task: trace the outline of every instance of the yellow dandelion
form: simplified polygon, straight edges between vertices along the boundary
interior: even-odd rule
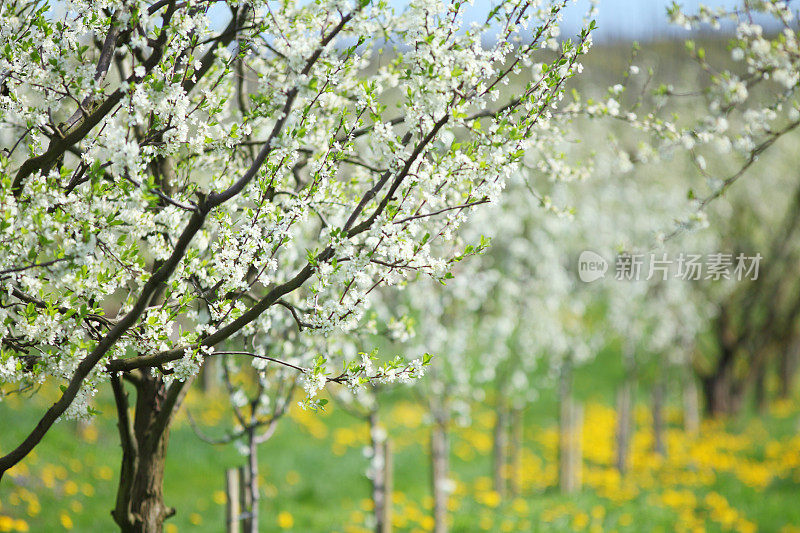
[[[589,515],[584,512],[579,512],[573,517],[572,526],[573,530],[582,530],[586,528],[589,523]]]
[[[487,491],[481,492],[476,495],[476,500],[488,507],[495,508],[500,504],[501,498],[498,492],[491,490]]]
[[[61,511],[59,518],[61,524],[64,529],[71,530],[74,526],[73,522],[69,514],[65,511]]]
[[[27,510],[28,516],[34,517],[38,515],[41,511],[41,506],[38,500],[33,500],[28,502]]]
[[[72,496],[78,493],[79,489],[78,485],[74,481],[70,480],[64,484],[63,489],[66,495]]]
[[[277,519],[278,525],[281,529],[291,529],[294,524],[294,519],[291,513],[285,511],[281,511],[278,515]]]
[[[108,466],[105,465],[95,469],[95,477],[102,480],[110,480],[113,476],[113,470]]]
[[[516,498],[512,503],[512,508],[516,513],[521,514],[527,514],[529,509],[528,503],[525,499],[521,498]]]
[[[369,499],[362,499],[360,503],[360,506],[362,510],[367,511],[372,511],[374,508],[374,504],[373,500]]]
[[[92,484],[88,483],[83,483],[81,486],[81,493],[86,496],[89,497],[93,496],[95,494],[95,490]]]
[[[98,432],[97,428],[93,425],[87,425],[83,427],[82,437],[85,441],[89,443],[93,443],[97,441],[98,436]]]

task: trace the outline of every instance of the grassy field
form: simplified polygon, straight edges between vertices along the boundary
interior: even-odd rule
[[[452,531],[531,531],[731,531],[800,532],[800,402],[796,400],[772,404],[764,415],[747,413],[738,419],[704,424],[698,436],[686,435],[681,429],[678,391],[673,387],[668,411],[667,456],[653,454],[652,432],[645,385],[640,386],[631,472],[622,479],[613,467],[615,413],[612,398],[621,373],[618,353],[605,353],[588,366],[577,370],[575,389],[586,410],[583,433],[583,489],[578,495],[562,496],[556,487],[557,407],[553,390],[542,391],[541,399],[526,410],[521,496],[503,501],[491,488],[490,463],[494,414],[484,405],[473,405],[472,425],[454,428],[451,445],[454,489],[451,501]],[[367,424],[351,416],[332,402],[326,413],[313,413],[294,408],[271,440],[260,447],[262,531],[339,532],[366,532],[372,505],[364,450],[369,438]],[[97,404],[101,414],[88,423],[60,422],[29,458],[12,470],[0,486],[0,531],[116,531],[110,512],[115,499],[121,450],[118,440],[114,409],[108,390],[101,391]],[[226,396],[193,391],[171,434],[165,484],[166,503],[178,509],[165,531],[223,532],[225,504],[224,471],[245,461],[233,446],[213,447],[197,438],[185,417],[187,408],[211,436],[217,434],[216,425],[230,423]],[[387,402],[381,413],[395,447],[394,527],[396,531],[432,531],[429,461],[427,451],[429,429],[424,408],[414,403],[412,395],[400,391]],[[35,398],[7,395],[0,404],[0,452],[6,452],[23,438],[56,395],[45,390]],[[626,69],[628,53],[619,48],[600,56],[607,68],[595,70],[592,84],[604,88]],[[667,43],[650,47],[667,71],[681,72],[676,53],[683,45]]]
[[[602,358],[578,374],[576,389],[594,391],[582,398],[586,405],[583,433],[584,463],[584,489],[577,496],[563,497],[556,488],[556,446],[555,405],[550,394],[527,410],[521,496],[504,502],[491,490],[490,469],[492,411],[476,405],[471,426],[454,429],[451,448],[455,487],[451,503],[453,531],[800,531],[800,507],[796,504],[800,486],[800,435],[796,432],[800,408],[795,401],[773,404],[764,416],[748,415],[739,420],[704,424],[698,437],[687,436],[680,428],[680,411],[673,406],[668,409],[668,452],[665,458],[653,454],[649,411],[643,402],[637,408],[631,472],[623,480],[612,467],[615,412],[610,406],[611,387],[582,387],[605,366]],[[261,506],[263,531],[364,531],[372,505],[363,450],[368,441],[367,425],[334,406],[323,414],[295,410],[281,424],[275,436],[260,448],[263,497]],[[89,424],[62,422],[48,435],[33,457],[14,469],[0,488],[0,531],[111,531],[115,529],[109,513],[115,497],[120,452],[109,398],[100,395],[100,415]],[[177,508],[177,515],[169,520],[167,531],[220,531],[224,529],[224,470],[244,461],[233,446],[215,447],[198,440],[183,413],[172,434],[166,476],[166,501]],[[395,446],[394,522],[398,531],[430,531],[432,526],[427,445],[429,434],[423,410],[401,394],[388,403],[382,414]],[[12,395],[0,404],[0,448],[6,450],[19,439],[45,405]],[[213,435],[213,426],[228,419],[223,396],[192,394],[186,406]]]

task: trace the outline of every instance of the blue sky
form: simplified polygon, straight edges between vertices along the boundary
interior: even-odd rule
[[[655,35],[663,35],[668,32],[675,35],[685,36],[685,33],[667,24],[666,10],[673,0],[600,0],[598,23],[598,30],[595,36],[596,41],[617,38],[637,39],[644,40]],[[573,5],[568,8],[568,15],[565,20],[564,34],[573,33],[578,30],[588,2],[584,0],[580,0],[578,5]],[[486,11],[493,2],[489,0],[475,0],[475,5],[470,11],[476,18],[481,11]],[[737,4],[737,0],[703,0],[703,4],[714,7],[731,7]],[[696,0],[678,0],[687,12],[695,12],[700,2]],[[393,0],[396,6],[407,5],[408,0]]]
[[[667,22],[666,9],[672,4],[672,0],[600,0],[598,23],[598,32],[594,38],[599,39],[605,39],[619,37],[643,39],[668,32],[680,35],[684,32],[671,26]],[[732,7],[738,3],[734,0],[703,0],[703,4],[714,7]],[[687,0],[678,2],[690,13],[695,12],[701,2]],[[581,16],[571,16],[566,22],[565,30],[570,29],[574,31],[580,23]]]
[[[629,40],[634,39],[645,41],[650,38],[668,35],[684,38],[688,37],[687,32],[668,24],[666,13],[667,7],[672,4],[672,0],[600,0],[598,23],[598,28],[594,35],[595,41],[599,42],[617,39]],[[561,34],[565,36],[573,35],[579,31],[583,16],[589,4],[589,0],[578,0],[578,4],[572,4],[568,6]],[[678,0],[688,14],[696,11],[700,3],[713,7],[725,7],[730,8],[739,4],[742,0]],[[491,0],[474,0],[474,6],[467,10],[467,20],[479,20],[488,10],[489,6],[495,3]],[[408,4],[410,0],[391,0],[392,4],[399,8]],[[226,9],[222,6],[218,6],[220,14]],[[303,3],[310,0],[298,0]],[[224,24],[220,19],[219,24]]]

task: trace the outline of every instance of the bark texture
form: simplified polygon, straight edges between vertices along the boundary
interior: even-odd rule
[[[666,385],[663,378],[657,377],[653,386],[652,397],[652,421],[654,445],[654,451],[662,457],[666,455],[665,429],[664,412],[664,405],[666,389]]]
[[[522,455],[524,447],[524,427],[523,408],[516,406],[510,411],[509,464],[509,476],[508,480],[509,484],[509,493],[512,497],[516,497],[520,495],[522,488],[522,472],[523,468],[522,464],[523,460]]]
[[[113,378],[112,383],[118,414],[118,426],[123,450],[123,454],[116,503],[112,515],[120,530],[126,533],[162,533],[164,521],[176,512],[164,502],[163,482],[170,423],[188,388],[188,383],[174,382],[168,388],[160,376],[152,376],[146,373],[140,373],[133,380],[136,390],[136,400],[133,419],[130,418],[127,393],[119,376]]]
[[[432,427],[431,440],[432,482],[432,487],[434,502],[434,533],[446,533],[448,529],[448,512],[447,508],[449,491],[449,446],[446,425],[441,421],[436,421]]]
[[[617,410],[616,433],[616,451],[615,464],[618,471],[623,475],[627,473],[629,466],[630,444],[632,428],[632,386],[630,378],[626,376],[617,393]]]
[[[496,408],[496,415],[493,433],[493,489],[503,498],[506,492],[506,472],[507,464],[506,460],[507,442],[507,411],[505,403],[501,397]]]

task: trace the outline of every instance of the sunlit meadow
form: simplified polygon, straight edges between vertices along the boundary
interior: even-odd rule
[[[68,2],[0,1],[0,205],[0,532],[364,532],[709,531],[800,533],[800,211],[797,150],[800,125],[800,40],[794,2],[743,0],[732,9],[670,7],[664,12],[683,39],[593,44],[597,2],[497,0],[489,10],[482,2],[327,0],[311,2]],[[696,278],[687,274],[687,256],[706,260]],[[559,26],[571,7],[572,26]]]
[[[666,455],[654,453],[650,409],[642,402],[636,410],[631,469],[623,479],[613,465],[615,412],[606,395],[586,396],[585,420],[582,429],[583,489],[575,495],[562,496],[557,489],[557,433],[553,402],[543,402],[526,413],[519,496],[504,500],[491,488],[490,467],[494,413],[478,407],[469,426],[452,428],[453,488],[449,502],[453,531],[742,531],[799,532],[800,510],[795,504],[800,484],[800,408],[795,401],[774,402],[765,413],[736,420],[705,422],[695,436],[683,431],[681,406],[673,401],[667,410]],[[306,531],[367,532],[372,508],[369,484],[363,473],[368,463],[369,428],[363,423],[334,406],[319,415],[295,407],[274,438],[260,449],[263,495],[262,531]],[[113,430],[113,420],[103,414],[89,424],[64,423],[30,462],[11,471],[12,484],[0,501],[0,531],[100,531],[114,529],[107,510],[117,483],[118,445],[99,436]],[[164,531],[219,531],[224,528],[226,496],[224,470],[241,462],[241,456],[229,447],[215,447],[200,441],[183,415],[171,438],[176,452],[168,459],[166,496],[180,510]],[[387,403],[384,420],[396,449],[392,520],[396,531],[433,531],[427,453],[430,429],[425,416],[414,400],[400,396]],[[186,409],[209,434],[230,415],[224,395],[206,396],[197,393],[187,401]],[[22,402],[12,396],[3,403],[0,414],[23,413]],[[587,382],[596,368],[577,378]],[[3,443],[14,438],[14,432],[3,435]],[[106,398],[100,410],[113,407]]]

